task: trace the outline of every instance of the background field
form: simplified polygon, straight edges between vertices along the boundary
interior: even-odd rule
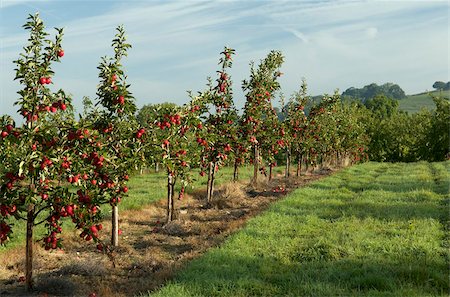
[[[427,109],[431,110],[435,109],[435,105],[430,94],[436,96],[443,96],[450,99],[450,91],[434,91],[432,92],[426,92],[412,95],[408,95],[405,99],[399,100],[399,109],[411,113],[415,113],[419,111],[423,108],[427,108]]]
[[[449,296],[449,274],[448,265],[450,258],[449,227],[449,175],[450,163],[422,163],[367,163],[349,168],[332,176],[295,191],[285,199],[276,203],[264,214],[251,220],[246,228],[234,235],[221,247],[213,249],[187,266],[174,281],[152,296],[391,296]]]

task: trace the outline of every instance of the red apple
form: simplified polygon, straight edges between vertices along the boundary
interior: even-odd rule
[[[74,209],[73,205],[67,205],[65,209],[67,214],[72,217],[74,214]]]

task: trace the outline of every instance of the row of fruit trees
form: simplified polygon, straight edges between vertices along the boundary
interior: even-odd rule
[[[103,57],[98,67],[99,81],[96,104],[79,118],[75,117],[71,98],[64,90],[52,91],[49,85],[58,85],[53,79],[52,63],[61,61],[65,55],[62,45],[63,29],[56,29],[56,36],[51,40],[38,14],[30,15],[24,28],[30,32],[28,43],[16,62],[16,78],[22,86],[16,103],[24,122],[18,126],[8,114],[0,117],[0,244],[5,244],[12,235],[15,221],[26,220],[26,282],[28,289],[32,290],[33,228],[44,223],[48,234],[39,239],[47,250],[62,248],[61,227],[64,218],[72,220],[83,240],[96,242],[98,250],[108,254],[119,244],[118,229],[118,205],[128,192],[127,182],[131,173],[138,167],[160,165],[167,174],[167,223],[175,218],[175,183],[181,183],[181,190],[177,198],[182,200],[185,189],[197,174],[208,176],[206,201],[210,203],[214,196],[214,183],[217,172],[225,165],[234,166],[234,178],[238,180],[238,169],[245,164],[254,164],[252,184],[256,186],[260,173],[272,177],[272,169],[281,155],[286,159],[288,177],[290,164],[297,161],[297,176],[301,171],[302,163],[309,167],[325,160],[337,162],[348,156],[356,161],[363,157],[366,141],[356,108],[341,104],[339,95],[327,96],[306,115],[304,109],[308,102],[306,83],[302,83],[299,92],[293,95],[283,109],[285,119],[280,121],[272,104],[281,89],[278,79],[282,75],[280,71],[284,58],[281,52],[273,51],[257,65],[251,64],[250,78],[241,84],[246,98],[243,114],[239,115],[233,101],[232,82],[229,72],[233,62],[234,50],[226,47],[221,53],[216,78],[209,78],[205,90],[191,95],[189,102],[182,106],[167,104],[156,105],[150,110],[140,113],[137,121],[135,100],[130,92],[126,74],[121,63],[131,46],[126,41],[124,29],[120,26],[112,43],[114,57]],[[104,240],[99,236],[103,215],[112,211],[112,227],[111,240]]]

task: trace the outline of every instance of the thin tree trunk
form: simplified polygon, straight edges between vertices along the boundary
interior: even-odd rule
[[[235,158],[234,166],[233,181],[237,181],[239,177],[239,173],[238,170],[239,168],[237,160]]]
[[[28,205],[27,220],[26,243],[26,286],[28,291],[31,292],[33,288],[33,279],[32,281],[33,273],[33,234],[34,220],[35,206],[33,205]]]
[[[254,173],[252,182],[253,186],[257,186],[258,177],[259,163],[259,149],[257,145],[254,145],[254,162],[253,160],[254,166]]]
[[[208,177],[207,192],[207,201],[209,204],[212,200],[212,196],[214,191],[214,183],[215,171],[216,163],[214,162],[210,162]]]
[[[168,197],[167,208],[167,214],[166,223],[167,223],[171,222],[174,218],[174,184],[175,184],[173,175],[171,174],[173,173],[168,172],[168,192],[167,199]]]
[[[286,164],[285,177],[288,178],[290,177],[290,167],[291,163],[290,165],[291,157],[290,149],[289,147],[286,151]]]
[[[159,171],[159,165],[158,161],[155,165],[155,172],[158,173]]]
[[[211,182],[210,187],[211,187],[210,191],[210,195],[209,202],[213,201],[212,200],[212,197],[214,193],[214,186],[216,167],[216,163],[214,162],[212,167]]]
[[[310,153],[308,153],[306,157],[305,164],[305,171],[307,174],[309,167],[310,157]]]
[[[208,203],[210,200],[211,183],[212,177],[212,162],[210,162],[209,164],[208,173],[207,188],[207,192],[206,199]]]
[[[297,168],[296,175],[298,178],[301,174],[302,157],[302,155],[300,154],[298,154],[297,163]]]
[[[112,226],[111,241],[111,245],[115,247],[117,247],[119,244],[119,212],[118,207],[119,206],[115,205],[113,206],[112,207],[112,216],[111,220]]]
[[[302,174],[302,163],[304,163],[304,156],[302,155],[300,155],[299,164],[299,172],[301,176]]]

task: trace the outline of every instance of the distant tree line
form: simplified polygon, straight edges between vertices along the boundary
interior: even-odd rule
[[[450,90],[450,81],[446,83],[442,81],[436,81],[433,85],[432,87],[437,90],[441,90],[445,91]]]
[[[368,151],[369,159],[375,161],[404,162],[411,162],[423,160],[432,161],[441,161],[448,158],[450,141],[449,137],[450,125],[450,104],[448,98],[438,97],[432,97],[436,105],[436,109],[432,111],[423,108],[419,113],[409,114],[398,109],[398,101],[381,95],[366,101],[364,106],[368,109],[366,124],[367,122],[367,128],[366,132],[370,139],[368,146]]]
[[[364,102],[375,97],[376,96],[381,95],[385,96],[389,98],[400,100],[406,97],[406,95],[402,88],[398,85],[393,83],[386,83],[382,85],[377,85],[376,83],[372,83],[361,88],[351,87],[344,91],[342,95],[344,99],[358,99]]]

